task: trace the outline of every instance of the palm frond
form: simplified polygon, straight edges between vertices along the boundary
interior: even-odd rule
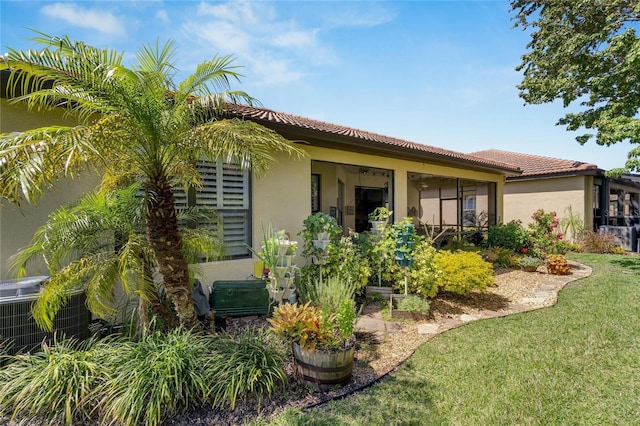
[[[82,287],[82,268],[74,268],[74,264],[69,266],[50,278],[39,293],[38,297],[31,307],[31,312],[36,323],[45,330],[50,331],[53,329],[54,319],[57,313],[66,303],[71,296],[71,292]]]
[[[280,152],[302,158],[306,156],[306,152],[281,136],[277,133],[254,122],[237,119],[215,121],[198,126],[184,135],[185,140],[189,140],[194,148],[204,158],[211,160],[222,158],[225,162],[238,164],[244,169],[251,169],[256,176],[264,175],[268,170],[270,163],[276,162],[275,153]]]
[[[168,40],[164,45],[160,46],[159,38],[154,45],[145,45],[135,53],[138,63],[136,68],[143,74],[153,74],[161,76],[165,76],[162,80],[170,87],[172,82],[172,78],[177,71],[174,61],[176,56],[175,43],[173,40]]]
[[[52,187],[54,182],[62,176],[75,177],[80,171],[85,170],[87,164],[95,163],[101,156],[90,141],[91,130],[84,126],[71,127],[57,126],[52,126],[16,133],[4,134],[0,135],[0,195],[13,202],[19,203],[23,198],[32,203],[48,189]]]
[[[190,97],[201,95],[210,95],[211,93],[226,92],[230,90],[230,78],[239,82],[242,75],[234,71],[242,67],[232,65],[235,59],[232,55],[226,56],[220,56],[216,55],[210,60],[204,61],[197,66],[195,72],[189,76],[179,84],[176,103],[180,104]]]

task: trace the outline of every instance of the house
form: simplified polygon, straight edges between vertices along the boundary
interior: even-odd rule
[[[640,231],[640,175],[629,174],[618,177],[609,177],[597,165],[575,161],[497,150],[485,150],[472,153],[471,155],[516,166],[523,172],[519,175],[507,176],[504,191],[504,207],[502,221],[520,220],[525,225],[532,221],[531,216],[538,208],[556,212],[560,218],[567,217],[570,211],[582,220],[586,229],[596,230],[603,226],[619,233],[627,233],[625,246],[629,250],[637,251],[637,235]]]
[[[246,279],[254,270],[254,261],[247,246],[258,247],[261,243],[263,226],[270,224],[276,229],[285,229],[295,240],[306,216],[318,211],[333,215],[344,229],[365,230],[369,227],[367,216],[375,207],[386,206],[395,212],[395,221],[411,215],[418,222],[424,222],[461,231],[476,225],[474,217],[487,217],[486,223],[491,224],[504,215],[502,199],[505,177],[519,174],[518,167],[492,160],[262,108],[234,106],[227,111],[228,116],[251,120],[274,130],[303,148],[309,155],[301,160],[279,157],[266,177],[257,179],[229,164],[199,163],[205,187],[189,197],[177,190],[178,207],[188,204],[201,204],[216,208],[223,221],[228,260],[201,264],[206,284],[218,279]],[[28,244],[36,228],[45,222],[48,214],[58,206],[71,201],[94,186],[99,178],[88,174],[80,179],[62,181],[34,206],[26,205],[19,208],[2,199],[4,207],[0,211],[0,279],[10,278],[6,260],[20,248]],[[23,106],[0,98],[0,133],[12,132],[69,120],[60,112],[31,113]],[[29,274],[43,274],[45,270],[34,268]]]

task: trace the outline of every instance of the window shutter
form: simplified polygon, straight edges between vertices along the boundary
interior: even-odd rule
[[[251,244],[250,233],[250,223],[249,176],[247,172],[243,172],[238,165],[224,163],[220,160],[216,163],[199,161],[196,166],[202,181],[202,187],[195,192],[195,205],[212,209],[216,211],[221,220],[226,254],[231,257],[246,256],[250,254],[247,245]],[[176,205],[176,210],[184,209],[193,202],[181,187],[174,187],[174,194]],[[217,229],[217,224],[212,224],[208,227]]]

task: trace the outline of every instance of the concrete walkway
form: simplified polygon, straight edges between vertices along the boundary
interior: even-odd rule
[[[502,317],[516,313],[526,312],[554,305],[557,301],[558,293],[566,285],[571,282],[591,275],[592,269],[585,265],[574,262],[569,262],[572,274],[568,275],[553,275],[547,274],[544,280],[525,297],[515,301],[511,301],[505,309],[500,311],[484,310],[477,313],[455,315],[437,320],[431,320],[420,322],[417,327],[417,333],[424,335],[435,335],[456,327],[467,322],[488,318]],[[362,314],[355,325],[357,330],[379,334],[393,333],[402,329],[402,322],[384,320],[380,310]]]

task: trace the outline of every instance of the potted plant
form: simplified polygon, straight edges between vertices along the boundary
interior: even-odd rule
[[[523,271],[530,272],[536,272],[539,266],[543,264],[542,260],[536,257],[532,256],[524,256],[517,262]]]
[[[313,257],[321,257],[323,253],[327,248],[331,240],[342,234],[342,229],[333,217],[321,212],[319,212],[307,217],[303,223],[303,229],[298,235],[303,236],[304,244],[302,254],[306,259],[313,259]]]
[[[385,207],[376,207],[368,216],[369,221],[372,225],[373,233],[379,234],[384,228],[393,212]]]
[[[337,277],[331,277],[325,283],[311,282],[301,288],[301,293],[308,301],[304,304],[291,304],[281,305],[274,310],[272,318],[268,319],[272,331],[288,340],[291,344],[297,372],[303,380],[319,385],[321,389],[336,385],[344,385],[351,380],[355,342],[354,329],[357,316],[356,306],[353,296],[357,287],[349,281],[344,281]]]
[[[279,303],[283,301],[295,299],[295,279],[298,269],[295,265],[287,265],[286,254],[291,248],[293,242],[289,241],[285,230],[274,231],[272,226],[270,225],[263,229],[263,241],[260,252],[249,246],[250,251],[254,254],[264,263],[264,268],[269,272],[265,275],[268,282],[268,289],[272,300]]]
[[[285,260],[286,266],[295,266],[295,259],[297,248],[297,241],[289,241],[289,245],[288,245],[285,257],[286,261]]]
[[[430,308],[430,302],[416,295],[407,295],[397,301],[397,307],[392,304],[391,316],[395,318],[412,319],[418,321],[428,319]]]

